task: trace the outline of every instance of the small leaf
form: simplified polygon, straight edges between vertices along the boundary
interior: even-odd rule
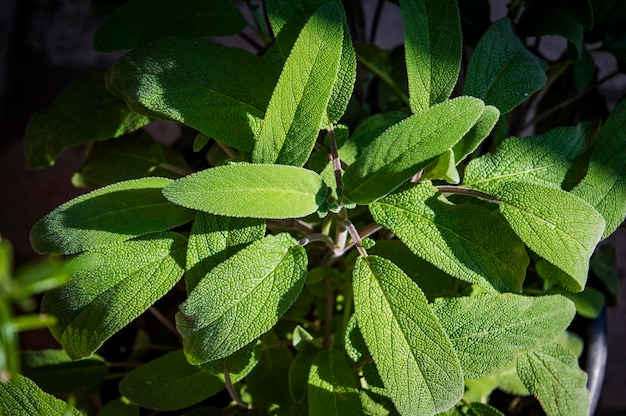
[[[563,347],[557,344],[548,344],[539,349],[524,355],[519,355],[517,363],[517,371],[519,376],[529,390],[539,401],[548,416],[585,416],[589,414],[589,392],[586,388],[587,375],[578,366],[578,361],[575,355]]]
[[[27,158],[27,164],[29,168],[41,168],[53,165],[57,157],[67,148],[90,142],[114,138],[139,129],[150,121],[147,117],[133,113],[122,100],[116,98],[106,89],[102,73],[95,73],[87,77],[68,85],[57,97],[51,108],[34,113],[31,117],[26,128],[25,137],[25,150]]]
[[[371,142],[354,163],[349,166],[344,175],[345,194],[351,201],[361,204],[367,204],[391,192],[426,166],[435,158],[456,144],[473,126],[484,110],[483,101],[470,97],[460,97],[437,105],[410,117],[392,126]]]
[[[52,334],[61,344],[70,357],[75,359],[89,356],[100,347],[102,343],[140,315],[174,286],[183,274],[186,239],[177,233],[163,232],[149,235],[95,249],[82,254],[73,259],[69,266],[76,264],[80,266],[74,269],[70,281],[66,286],[47,292],[42,301],[42,311],[58,317],[58,324],[51,329]]]
[[[500,114],[499,110],[496,107],[487,105],[476,123],[452,149],[454,153],[454,159],[457,165],[478,148],[478,147],[489,135],[498,121]]]
[[[100,52],[113,52],[127,49],[131,49],[154,40],[171,36],[202,37],[220,36],[236,34],[242,31],[246,27],[246,22],[239,10],[229,0],[214,0],[209,3],[195,0],[178,0],[174,2],[167,0],[132,0],[118,8],[102,22],[94,37],[94,48]],[[151,15],[149,19],[136,19],[147,12]]]
[[[604,219],[593,207],[578,197],[555,188],[529,183],[510,181],[499,184],[490,191],[500,202],[500,211],[515,232],[533,251],[564,272],[559,283],[564,289],[571,291],[581,291],[587,279],[589,259],[604,230]]]
[[[550,341],[566,329],[574,317],[575,313],[574,304],[561,296],[550,296],[532,297],[510,294],[482,294],[478,296],[450,298],[432,303],[431,308],[446,331],[459,358],[466,379],[471,379],[490,374],[514,362],[519,353],[530,351],[541,345]]]
[[[468,409],[466,413],[463,414],[470,416],[506,416],[497,409],[487,404],[476,402],[467,404]]]
[[[58,415],[83,416],[78,410],[72,408],[66,403],[44,392],[31,380],[19,374],[9,381],[4,381],[0,383],[0,402],[2,405],[0,409],[2,416],[49,415]]]
[[[306,398],[309,380],[309,374],[314,360],[318,354],[319,350],[311,349],[310,350],[300,351],[291,362],[289,369],[288,378],[290,395],[294,402],[299,403],[304,403]]]
[[[261,218],[279,218],[304,217],[316,211],[325,201],[327,188],[318,174],[312,171],[292,166],[261,164],[245,164],[241,163],[213,168],[198,172],[173,182],[162,191],[165,197],[175,203],[189,208],[225,216]]]
[[[449,183],[454,184],[458,184],[460,181],[459,173],[456,167],[457,164],[454,158],[454,153],[452,149],[448,149],[445,153],[438,158],[426,168],[425,167],[424,173],[421,178],[423,180],[444,180]]]
[[[410,415],[433,415],[455,404],[463,395],[463,375],[451,343],[419,288],[396,266],[388,260],[374,256],[357,258],[353,276],[355,311],[359,327],[384,383],[386,390],[400,413]]]
[[[415,254],[456,278],[475,284],[486,290],[520,292],[529,261],[524,245],[514,234],[503,219],[486,208],[475,205],[455,205],[444,199],[430,183],[423,183],[401,192],[393,194],[370,205],[370,210],[375,221],[397,235]]]
[[[478,44],[469,62],[464,90],[464,94],[481,98],[485,103],[497,107],[502,114],[506,114],[542,87],[547,82],[547,77],[538,59],[523,46],[513,30],[512,23],[507,17],[493,23]]]
[[[314,359],[308,379],[308,395],[309,415],[362,415],[363,413],[355,378],[352,372],[348,361],[343,353],[337,350],[324,350]]]
[[[72,254],[116,243],[153,232],[163,231],[189,222],[194,217],[194,212],[171,203],[164,198],[161,189],[172,180],[153,177],[117,183],[94,191],[71,200],[60,206],[36,223],[31,232],[31,243],[36,252],[51,254]]]
[[[183,337],[183,344],[189,362],[196,365],[216,360],[229,355],[271,329],[292,304],[301,292],[306,275],[307,259],[305,250],[288,234],[280,234],[276,236],[269,236],[253,243],[211,270],[198,284],[181,306],[181,312],[177,316],[177,326]]]
[[[122,397],[111,401],[105,406],[101,409],[97,416],[140,416],[140,408],[128,402],[128,400]]]
[[[460,71],[462,46],[461,27],[458,7],[456,0],[400,0],[405,35],[404,40],[410,99],[410,106],[413,113],[417,113],[448,99],[456,83]]]

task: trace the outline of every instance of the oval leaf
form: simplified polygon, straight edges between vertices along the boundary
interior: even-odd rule
[[[326,350],[319,353],[313,362],[308,378],[308,394],[309,414],[314,415],[358,416],[363,414],[355,377],[344,354],[337,350]]]
[[[177,204],[190,208],[215,214],[234,217],[277,218],[304,217],[316,211],[325,201],[327,188],[318,174],[307,169],[290,166],[255,164],[234,164],[205,170],[180,179],[167,186],[163,191],[166,198]]]
[[[197,365],[228,356],[272,328],[300,294],[306,277],[307,259],[305,250],[288,234],[279,234],[256,241],[213,269],[195,288],[181,306],[181,313],[177,314],[177,326],[182,335],[185,352],[190,363]]]
[[[400,413],[408,415],[432,415],[449,408],[461,398],[464,388],[461,368],[451,343],[436,317],[430,309],[423,293],[399,268],[386,259],[375,256],[357,259],[353,275],[355,310],[359,327],[384,383],[386,390]]]
[[[36,252],[51,254],[71,254],[123,241],[138,236],[169,229],[190,221],[194,217],[194,212],[171,203],[164,198],[161,191],[172,180],[163,178],[145,178],[113,184],[75,198],[60,206],[35,224],[31,232],[31,243]]]
[[[18,374],[9,381],[0,382],[0,410],[3,416],[47,415],[83,416],[78,410],[72,408],[66,403],[44,392],[31,380]]]

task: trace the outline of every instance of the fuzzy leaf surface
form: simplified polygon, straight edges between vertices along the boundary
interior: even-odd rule
[[[287,60],[270,100],[260,133],[256,140],[252,157],[253,162],[303,166],[308,159],[316,139],[327,109],[334,83],[339,70],[344,34],[344,19],[343,11],[337,3],[331,2],[324,5],[313,14],[302,30]]]
[[[31,231],[31,243],[36,252],[50,254],[72,254],[116,243],[149,233],[163,231],[187,223],[193,219],[194,212],[167,201],[162,194],[162,188],[172,180],[164,178],[149,177],[136,180],[121,182],[101,188],[66,202],[38,221]]]
[[[474,125],[484,110],[484,105],[481,100],[471,97],[460,97],[434,106],[410,117],[392,126],[371,142],[358,159],[348,167],[344,175],[345,194],[351,201],[361,204],[367,204],[386,195],[398,187],[437,157],[456,144]]]
[[[404,26],[404,41],[409,90],[410,106],[413,113],[417,113],[448,99],[456,83],[460,71],[462,46],[461,27],[458,7],[456,0],[400,0],[400,4]]]
[[[343,352],[336,350],[324,350],[317,355],[313,362],[308,378],[308,395],[309,415],[353,415],[357,416],[363,414],[355,377]]]
[[[197,285],[180,308],[181,312],[177,316],[177,326],[183,337],[183,345],[189,362],[196,365],[219,359],[229,355],[271,329],[296,299],[303,288],[307,267],[307,258],[305,250],[288,234],[280,234],[276,236],[268,236],[251,244],[211,270]]]
[[[132,0],[118,8],[104,20],[98,29],[94,37],[94,48],[100,52],[113,52],[127,49],[131,49],[154,40],[171,36],[204,37],[231,35],[241,32],[246,27],[246,22],[239,10],[229,0],[214,0],[210,2],[206,2],[195,0],[178,0],[174,2],[167,0]],[[151,18],[137,19],[137,16],[145,15],[147,11]]]
[[[163,118],[178,121],[230,146],[246,151],[252,151],[255,136],[258,132],[278,76],[278,69],[264,60],[241,49],[227,47],[207,40],[186,38],[165,38],[140,47],[124,56],[107,71],[108,88],[128,102],[133,109]]]
[[[482,294],[477,296],[448,298],[431,304],[432,309],[447,333],[456,351],[466,379],[473,379],[490,374],[513,363],[519,353],[530,351],[544,343],[548,343],[568,327],[576,312],[574,305],[566,298],[558,295],[552,296],[531,297],[506,293],[508,294]]]
[[[589,259],[601,237],[605,225],[603,217],[590,205],[580,198],[559,189],[535,184],[508,180],[491,189],[491,193],[499,200],[500,211],[515,232],[531,250],[564,272],[559,283],[565,289],[576,292],[582,290],[587,279]]]
[[[469,62],[464,90],[464,94],[481,98],[485,103],[497,107],[502,114],[506,114],[541,88],[547,82],[547,77],[538,59],[527,50],[521,43],[514,32],[512,24],[508,18],[504,18],[493,23],[478,44]]]
[[[477,205],[455,205],[449,202],[429,183],[423,183],[401,192],[390,195],[370,205],[370,210],[375,221],[397,235],[415,254],[456,278],[478,285],[488,291],[511,292],[520,292],[529,260],[522,242],[499,215]]]
[[[246,164],[242,163],[217,167],[198,172],[175,181],[163,189],[163,193],[168,200],[188,208],[224,216],[260,218],[280,218],[303,217],[315,212],[325,201],[327,187],[317,173],[306,169],[293,166],[262,164]]]
[[[517,362],[517,372],[520,378],[528,389],[539,401],[548,416],[585,416],[589,414],[589,392],[586,388],[587,375],[578,366],[577,357],[570,351],[558,344],[550,343],[528,354],[520,355]]]
[[[462,139],[453,146],[452,150],[454,154],[454,159],[457,165],[478,148],[478,147],[489,135],[499,119],[500,113],[496,107],[487,105],[475,125],[466,133]]]
[[[50,330],[72,359],[89,356],[100,347],[102,343],[140,315],[165,294],[177,283],[184,271],[185,253],[187,241],[183,236],[170,232],[162,232],[139,237],[135,239],[94,249],[76,257],[69,263],[79,265],[73,271],[69,283],[63,287],[47,292],[42,301],[42,311],[56,316],[59,322]]]
[[[150,120],[146,117],[130,111],[125,102],[111,94],[105,86],[103,73],[94,73],[65,87],[49,109],[37,111],[31,117],[26,128],[25,137],[25,149],[28,168],[41,168],[53,165],[57,157],[67,148],[94,141],[99,141],[117,137],[136,130],[147,124]]]
[[[32,380],[18,374],[9,381],[0,383],[0,414],[3,416],[41,416],[54,415],[83,416],[78,410],[70,408],[68,404],[44,392]]]
[[[425,297],[417,285],[396,266],[386,259],[371,255],[358,258],[353,273],[355,311],[359,328],[375,363],[386,390],[400,413],[410,415],[433,415],[454,405],[463,395],[463,374],[451,343],[438,320],[429,307]]]
[[[606,219],[606,228],[602,236],[603,239],[612,234],[623,221],[626,215],[626,100],[622,100],[615,108],[605,123],[595,143],[586,177],[581,182],[572,192],[579,197],[590,203]]]

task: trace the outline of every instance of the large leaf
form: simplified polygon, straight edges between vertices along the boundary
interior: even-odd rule
[[[552,296],[532,297],[510,294],[483,294],[476,296],[445,299],[430,305],[432,309],[446,331],[456,351],[466,379],[478,378],[492,373],[513,363],[519,353],[530,351],[539,346],[550,341],[567,328],[576,313],[573,303],[561,296]]]
[[[550,9],[566,18],[573,20],[588,29],[592,27],[594,22],[593,3],[603,3],[589,0],[533,0],[532,3],[537,3],[546,8]]]
[[[345,194],[351,201],[362,204],[366,204],[386,195],[401,185],[438,156],[456,144],[474,125],[484,110],[484,106],[481,100],[470,97],[460,97],[437,105],[410,117],[392,126],[371,142],[361,155],[346,171],[344,176]]]
[[[432,106],[448,99],[457,81],[461,64],[462,41],[459,11],[456,0],[399,0],[404,24],[404,40],[411,110],[415,113],[425,110]]]
[[[258,131],[278,75],[277,70],[263,59],[238,48],[231,48],[205,40],[185,38],[165,38],[140,47],[121,58],[107,73],[109,87],[128,102],[130,106],[139,111],[149,110],[149,114],[175,120],[199,130],[206,135],[241,150],[252,151],[254,144],[254,136]]]
[[[203,213],[198,213],[189,236],[185,279],[188,293],[192,291],[197,284],[211,269],[254,241],[261,239],[265,234],[265,222],[259,219],[243,218],[232,218]]]
[[[512,24],[508,17],[494,22],[477,46],[469,62],[464,90],[464,94],[481,98],[485,103],[497,107],[502,114],[506,114],[543,86],[547,79],[546,75],[538,59],[525,48],[514,33]]]
[[[194,212],[171,203],[164,198],[161,191],[172,180],[163,178],[144,178],[114,184],[75,198],[58,207],[35,224],[31,232],[31,243],[36,252],[52,254],[71,254],[115,243],[153,232],[163,231],[181,225],[193,219]]]
[[[303,166],[308,159],[325,116],[333,87],[338,74],[344,36],[344,16],[342,8],[334,1],[326,4],[313,14],[302,30],[286,62],[268,106],[262,128],[255,144],[252,158],[253,162]]]
[[[292,166],[261,164],[243,164],[243,163],[217,167],[198,172],[173,182],[162,191],[165,197],[175,203],[190,208],[215,214],[236,217],[275,218],[304,217],[314,212],[325,203],[327,188],[318,174],[306,169]]]
[[[313,362],[308,378],[308,396],[309,414],[313,415],[344,416],[353,415],[357,416],[363,414],[355,377],[344,354],[337,350],[326,350],[319,353]]]
[[[9,381],[4,382],[0,382],[0,414],[3,416],[43,416],[52,415],[83,416],[78,410],[72,408],[66,403],[44,392],[31,380],[19,374]]]
[[[517,362],[517,373],[530,392],[537,397],[548,416],[585,416],[589,414],[589,392],[586,388],[587,375],[578,366],[578,360],[574,354],[559,344],[548,344],[537,350],[520,356]]]
[[[70,267],[75,264],[71,279],[66,286],[47,292],[42,302],[42,310],[57,317],[59,323],[50,329],[52,333],[71,358],[80,358],[89,356],[101,346],[103,342],[113,335],[141,314],[166,293],[177,283],[184,271],[186,239],[177,233],[164,232],[144,236],[131,240],[95,249],[82,254],[71,261]]]
[[[246,22],[238,9],[229,0],[215,0],[208,2],[193,0],[178,0],[174,2],[167,0],[133,0],[118,8],[102,22],[94,37],[94,48],[101,52],[112,52],[127,49],[131,49],[154,40],[170,36],[204,37],[230,35],[238,33],[245,28]],[[137,18],[148,13],[150,18]]]
[[[40,168],[52,165],[57,157],[67,148],[93,141],[110,139],[138,129],[150,121],[147,117],[133,113],[123,101],[115,97],[106,89],[102,73],[95,73],[71,84],[62,91],[49,109],[38,111],[32,115],[26,128],[25,137],[25,151],[29,168]]]
[[[431,184],[423,183],[401,192],[390,195],[372,204],[370,210],[376,222],[394,233],[417,255],[454,277],[480,286],[486,290],[505,292],[520,292],[529,260],[524,245],[500,216],[484,207],[476,205],[455,205],[445,200]]]
[[[587,201],[598,210],[606,220],[606,228],[602,236],[603,239],[612,234],[623,221],[626,215],[626,99],[618,104],[606,121],[595,143],[586,178],[571,192]]]
[[[500,211],[507,220],[515,232],[533,251],[564,272],[559,282],[562,287],[571,291],[582,291],[587,278],[589,259],[601,237],[605,224],[601,215],[590,205],[583,200],[571,194],[555,188],[529,183],[510,181],[500,184],[492,189],[492,194],[499,200]]]
[[[301,292],[306,275],[307,259],[305,250],[288,234],[279,234],[256,241],[213,269],[197,285],[180,308],[182,312],[177,315],[177,327],[183,336],[185,352],[189,361],[193,364],[200,364],[219,359],[229,355],[271,329],[292,304]]]
[[[371,255],[365,258],[361,257],[356,262],[353,276],[355,309],[358,325],[388,393],[400,413],[408,415],[433,415],[450,407],[460,399],[463,393],[463,374],[451,343],[437,319],[429,307],[426,299],[418,286],[391,262],[383,258]]]

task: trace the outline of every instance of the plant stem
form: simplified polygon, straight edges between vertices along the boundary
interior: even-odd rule
[[[335,245],[334,241],[327,235],[320,233],[313,233],[315,234],[310,234],[304,237],[298,241],[298,245],[305,246],[312,242],[322,242],[326,244],[329,248],[334,249]]]
[[[457,186],[440,185],[435,187],[442,193],[449,194],[457,194],[468,195],[476,197],[487,200],[491,202],[499,203],[499,200],[493,196],[483,192],[468,188]]]
[[[361,56],[357,54],[357,60],[371,72],[392,88],[402,101],[407,105],[409,105],[409,98],[399,85],[387,74],[380,70],[374,65],[361,57]]]
[[[231,158],[235,158],[237,157],[237,153],[230,147],[227,145],[216,140],[216,142],[221,149]]]
[[[334,138],[334,127],[332,123],[328,127],[330,151],[329,157],[332,162],[336,180],[337,192],[341,200],[341,198],[343,188],[343,184],[341,168],[341,161],[339,157],[336,142]]]
[[[346,219],[345,222],[345,226],[353,240],[360,255],[364,257],[367,257],[367,253],[365,249],[363,247],[361,243],[361,239],[359,234],[355,227],[354,226],[350,221]]]
[[[225,385],[231,399],[241,407],[248,409],[252,409],[252,405],[243,402],[235,390],[231,381],[229,371],[224,370],[223,374],[224,374]]]
[[[304,222],[298,219],[287,219],[285,220],[267,220],[267,226],[271,228],[287,229],[292,230],[300,231],[304,234],[315,234],[317,231]]]
[[[166,329],[172,333],[179,339],[181,338],[180,334],[174,325],[154,307],[149,307],[149,311]]]
[[[162,163],[158,165],[164,169],[168,170],[174,173],[178,174],[182,176],[186,176],[194,172],[168,163]]]

